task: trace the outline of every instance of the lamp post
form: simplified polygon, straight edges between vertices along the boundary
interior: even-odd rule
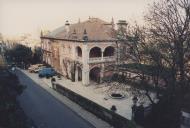
[[[134,120],[135,114],[136,111],[138,98],[135,96],[134,96],[132,100],[133,102],[133,106],[131,107],[132,109],[132,120]]]

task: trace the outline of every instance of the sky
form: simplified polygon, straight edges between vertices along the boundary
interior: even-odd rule
[[[152,4],[154,0],[0,0],[0,33],[7,36],[15,36],[24,33],[29,33],[35,37],[38,38],[41,30],[52,30],[56,28],[64,25],[67,19],[71,24],[78,22],[80,17],[80,21],[86,21],[89,17],[93,17],[100,18],[108,22],[110,22],[113,16],[115,22],[121,19],[126,20],[130,23],[132,23],[136,20],[140,23],[142,23],[143,16],[146,12],[149,4]]]

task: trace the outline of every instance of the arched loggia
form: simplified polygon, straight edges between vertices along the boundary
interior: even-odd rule
[[[101,69],[99,67],[95,67],[91,69],[89,75],[90,81],[97,82],[95,83],[100,83],[100,73]]]
[[[115,51],[114,47],[110,46],[109,46],[105,48],[103,56],[105,57],[110,56],[114,56],[114,51]]]
[[[90,58],[101,57],[101,48],[97,47],[93,47],[90,51],[89,56]]]

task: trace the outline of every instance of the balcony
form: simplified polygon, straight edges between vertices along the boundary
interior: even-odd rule
[[[89,63],[94,63],[107,62],[111,62],[116,61],[116,57],[114,56],[108,56],[106,57],[97,57],[89,58],[88,64]]]

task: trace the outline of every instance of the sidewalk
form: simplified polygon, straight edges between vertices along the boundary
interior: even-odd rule
[[[66,105],[74,112],[78,115],[82,117],[82,118],[86,120],[90,123],[97,128],[114,128],[111,125],[97,117],[89,112],[85,110],[77,104],[73,102],[66,97],[58,93],[52,89],[51,88],[51,81],[50,79],[42,78],[44,79],[39,79],[37,75],[38,74],[32,74],[28,72],[25,70],[20,70],[24,73],[37,83],[48,92],[57,99],[61,102]]]

